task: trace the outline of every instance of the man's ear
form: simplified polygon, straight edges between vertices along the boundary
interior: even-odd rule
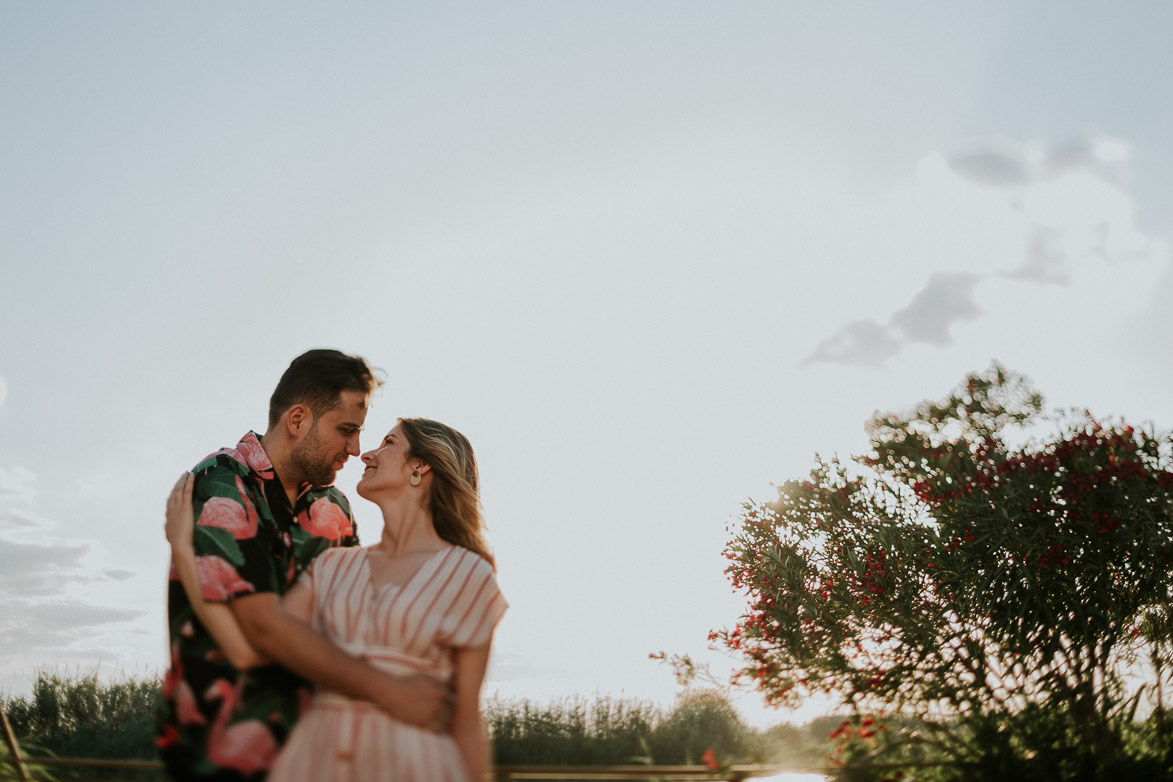
[[[300,403],[294,405],[286,411],[283,417],[286,431],[289,437],[293,439],[299,439],[304,430],[307,431],[312,424],[312,413],[306,405]]]

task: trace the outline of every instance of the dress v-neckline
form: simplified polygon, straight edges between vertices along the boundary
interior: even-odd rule
[[[370,558],[370,553],[373,547],[363,548],[364,561],[368,583],[376,593],[382,593],[388,591],[400,591],[414,582],[424,571],[429,569],[441,556],[456,548],[456,545],[450,545],[433,553],[407,580],[402,583],[390,582],[382,584],[376,584],[373,575],[373,570]]]

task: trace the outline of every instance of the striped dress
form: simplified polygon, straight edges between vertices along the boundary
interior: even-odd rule
[[[436,553],[404,585],[373,586],[365,548],[332,549],[319,556],[301,578],[313,591],[313,625],[335,644],[386,671],[398,675],[425,674],[449,682],[454,674],[452,649],[484,645],[507,606],[488,562],[465,548],[453,546]],[[318,692],[311,707],[298,722],[269,775],[268,782],[321,782],[332,780],[396,782],[467,782],[464,762],[452,738],[398,722],[372,705],[329,692]]]

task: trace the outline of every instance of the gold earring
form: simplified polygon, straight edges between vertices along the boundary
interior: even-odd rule
[[[410,485],[415,486],[419,486],[422,480],[422,476],[418,472],[413,470],[413,472],[409,479]]]

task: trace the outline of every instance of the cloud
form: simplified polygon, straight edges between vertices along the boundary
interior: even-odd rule
[[[1044,284],[1071,285],[1071,274],[1065,263],[1065,255],[1059,244],[1059,234],[1051,229],[1035,225],[1030,235],[1024,263],[1017,268],[1002,272],[1004,277]]]
[[[45,520],[33,512],[32,508],[35,497],[35,473],[23,467],[0,467],[0,530],[9,529],[34,529],[45,524]]]
[[[1131,179],[1132,161],[1132,148],[1126,141],[1109,137],[1094,137],[1088,139],[1078,140],[1044,149],[1043,157],[1044,165],[1043,175],[1059,175],[1074,171],[1083,171],[1094,175],[1103,180],[1122,187],[1128,185]]]
[[[30,470],[20,467],[8,468],[0,466],[0,503],[15,502],[25,504],[31,504],[35,496],[35,489],[33,485],[35,474]]]
[[[888,359],[898,354],[902,346],[898,337],[894,336],[889,327],[880,325],[873,320],[856,320],[843,326],[834,334],[820,342],[815,351],[801,362],[799,366],[807,366],[819,362],[879,367],[884,365]]]
[[[4,406],[3,405],[6,399],[8,388],[4,378],[0,375],[0,406]]]
[[[954,322],[976,320],[981,311],[974,301],[975,288],[982,278],[978,275],[962,273],[937,273],[931,275],[926,287],[916,294],[910,304],[893,314],[890,322],[892,327],[903,333],[908,341],[925,343],[938,347],[947,347],[951,342],[949,331]]]
[[[100,542],[62,538],[58,523],[36,515],[36,474],[22,467],[0,467],[0,670],[12,671],[53,660],[94,658],[93,640],[97,635],[110,636],[108,625],[137,620],[148,613],[133,606],[94,603],[102,586],[131,579],[135,573],[122,569],[102,566],[102,547]],[[119,657],[117,650],[104,650],[107,657]],[[117,629],[124,636],[134,630]]]
[[[10,508],[0,507],[0,529],[14,529],[18,528],[33,529],[37,528],[38,524],[38,518],[36,515],[18,508]]]
[[[968,181],[981,186],[1018,187],[1055,178],[1064,174],[1075,172],[1089,173],[1106,182],[1123,187],[1131,181],[1132,150],[1128,143],[1120,139],[1098,136],[1053,145],[1042,141],[1019,142],[1000,138],[973,140],[961,143],[945,156],[949,167]]]
[[[1028,152],[1019,145],[998,141],[989,141],[966,146],[953,152],[947,159],[951,168],[967,179],[978,184],[988,186],[1016,186],[1025,183],[1031,176],[1031,169],[1035,167],[1029,158]]]
[[[49,602],[7,601],[0,619],[0,652],[29,655],[41,649],[55,655],[61,648],[86,637],[93,627],[134,620],[144,615],[145,611],[94,605],[78,602]]]
[[[0,591],[6,594],[37,595],[59,594],[65,582],[82,580],[86,577],[80,571],[81,557],[89,551],[89,545],[59,545],[26,544],[0,539]]]
[[[950,329],[955,322],[975,320],[982,312],[974,300],[974,292],[982,278],[977,275],[961,273],[939,273],[932,275],[924,288],[916,294],[908,305],[894,313],[886,324],[882,325],[873,320],[857,320],[847,324],[819,344],[814,352],[799,365],[805,367],[818,362],[880,367],[913,341],[946,348],[951,342]]]
[[[884,222],[905,235],[892,240],[893,250],[880,243],[876,259],[895,269],[894,258],[906,259],[903,268],[928,279],[907,305],[883,319],[851,320],[822,340],[800,366],[826,362],[879,368],[913,342],[940,348],[950,346],[955,325],[979,321],[983,313],[976,300],[982,282],[998,277],[1015,285],[1070,287],[1079,279],[1090,285],[1104,267],[1143,260],[1166,264],[1170,253],[1164,238],[1147,236],[1136,228],[1131,191],[1132,150],[1124,140],[1095,136],[1064,144],[987,139],[968,142],[946,154],[935,153],[922,160],[912,186],[900,189],[885,207]]]

